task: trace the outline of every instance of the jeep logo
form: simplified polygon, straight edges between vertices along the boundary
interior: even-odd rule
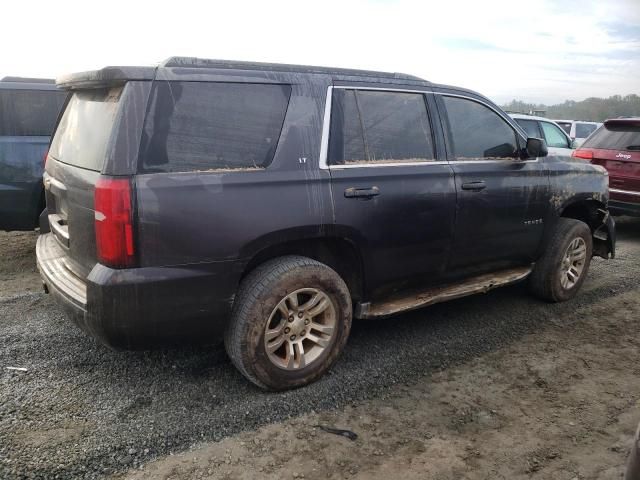
[[[631,155],[629,154],[618,153],[616,156],[616,158],[620,158],[627,159],[627,160],[631,158]]]

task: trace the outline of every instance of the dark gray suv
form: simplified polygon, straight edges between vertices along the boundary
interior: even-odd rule
[[[38,264],[47,289],[68,307],[78,325],[105,344],[119,348],[137,348],[164,341],[195,340],[212,342],[223,338],[232,361],[254,384],[271,389],[293,388],[316,380],[332,365],[348,339],[352,318],[377,318],[528,279],[533,292],[549,302],[573,298],[584,281],[592,255],[614,256],[615,229],[607,210],[607,176],[603,168],[565,157],[546,157],[545,141],[530,137],[490,100],[469,90],[434,84],[409,75],[298,66],[172,58],[156,68],[114,67],[62,77],[57,84],[73,93],[53,138],[44,176],[51,233],[40,236],[37,247]]]

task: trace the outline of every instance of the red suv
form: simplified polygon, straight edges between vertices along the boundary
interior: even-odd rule
[[[589,160],[590,162],[605,167],[609,174],[609,187],[610,194],[609,207],[612,214],[617,215],[631,215],[640,216],[640,118],[622,118],[606,120],[603,126],[591,135],[580,148],[574,151],[573,156]]]

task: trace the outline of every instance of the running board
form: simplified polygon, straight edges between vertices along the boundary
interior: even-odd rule
[[[531,273],[533,266],[505,270],[498,272],[474,277],[463,282],[441,287],[432,288],[425,290],[417,290],[393,294],[382,301],[374,303],[360,303],[356,305],[355,317],[363,319],[384,317],[451,300],[478,293],[484,293],[495,288],[523,280]]]

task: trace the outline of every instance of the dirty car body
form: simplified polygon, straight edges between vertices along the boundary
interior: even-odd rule
[[[546,157],[542,140],[537,155],[527,153],[528,140],[523,130],[491,101],[472,91],[435,84],[407,75],[312,67],[173,58],[155,68],[112,67],[58,79],[58,85],[74,94],[56,130],[44,176],[51,233],[41,236],[36,249],[44,284],[69,309],[78,325],[102,342],[115,348],[137,348],[160,342],[185,340],[216,341],[229,326],[239,291],[255,271],[275,260],[296,255],[326,264],[345,281],[356,317],[367,318],[386,315],[527,278],[559,218],[577,218],[588,224],[594,239],[594,254],[606,257],[614,255],[615,230],[607,211],[608,191],[605,170],[567,157]],[[475,147],[455,133],[465,126],[465,107],[498,124],[509,140],[473,157]],[[84,115],[98,116],[103,134],[89,145],[77,135],[97,135],[72,122]],[[121,254],[111,255],[103,230],[121,231]],[[412,292],[432,291],[429,301],[407,301]],[[127,205],[115,213],[104,205],[105,196]],[[417,125],[410,137],[401,137],[409,125]],[[469,142],[489,142],[480,133]],[[114,225],[110,217],[125,218]]]

